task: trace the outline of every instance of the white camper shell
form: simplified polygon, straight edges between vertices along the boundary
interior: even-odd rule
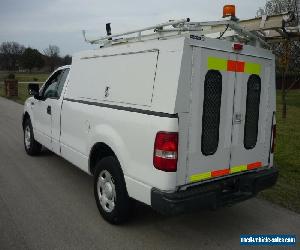
[[[35,96],[26,100],[23,120],[25,148],[30,155],[38,152],[41,144],[71,162],[84,171],[95,176],[95,194],[97,205],[104,218],[113,223],[119,223],[127,218],[130,208],[130,197],[144,203],[163,213],[174,214],[188,210],[208,206],[213,208],[237,202],[252,197],[262,190],[275,184],[278,174],[273,162],[273,153],[275,118],[275,64],[274,55],[269,51],[255,46],[236,44],[232,42],[188,34],[171,37],[124,43],[78,53],[73,56],[72,65],[58,69],[54,74],[66,74],[55,81],[54,89],[61,89],[61,95],[45,96],[46,89],[53,86],[52,75],[39,92],[34,92],[34,85],[30,90]]]

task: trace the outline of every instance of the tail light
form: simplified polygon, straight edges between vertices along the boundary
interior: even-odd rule
[[[154,146],[153,163],[154,167],[157,169],[167,172],[176,172],[177,168],[178,150],[178,133],[174,132],[158,132],[156,135]]]
[[[272,142],[271,153],[274,153],[276,144],[276,125],[277,124],[273,125],[272,130],[272,134],[273,138]]]
[[[232,46],[232,49],[236,51],[240,51],[243,50],[243,44],[238,43],[234,43]]]

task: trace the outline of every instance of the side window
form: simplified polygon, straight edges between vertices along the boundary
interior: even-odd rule
[[[50,98],[54,98],[56,99],[60,98],[65,82],[69,72],[69,69],[64,69],[66,70],[61,70],[54,73],[49,79],[46,83],[41,91],[42,94],[44,99]]]
[[[219,142],[219,136],[220,114],[221,103],[222,89],[222,76],[220,72],[215,70],[209,70],[205,76],[204,89],[203,115],[202,118],[202,131],[201,146],[201,150],[204,155],[213,155],[217,150]]]
[[[67,78],[70,69],[65,69],[61,75],[57,89],[58,98],[60,98],[61,94]]]
[[[51,98],[58,98],[58,95],[57,90],[60,78],[63,71],[61,70],[56,72],[48,79],[48,80],[45,85],[44,89],[43,90],[43,94],[42,94],[44,99]]]
[[[261,84],[261,78],[257,75],[250,75],[250,76],[247,83],[247,87],[246,110],[245,124],[244,131],[244,146],[246,149],[250,149],[254,148],[257,142],[258,131],[259,109],[260,104]]]

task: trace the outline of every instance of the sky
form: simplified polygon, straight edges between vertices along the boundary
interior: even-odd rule
[[[82,30],[87,30],[87,38],[93,38],[105,35],[105,24],[110,21],[113,33],[123,32],[164,22],[172,19],[191,18],[191,21],[213,21],[220,20],[222,15],[222,7],[226,4],[235,4],[237,9],[237,16],[241,19],[251,18],[255,17],[258,8],[265,5],[266,0],[226,0],[211,0],[207,1],[199,0],[149,0],[145,1],[141,0],[73,0],[0,0],[0,43],[6,41],[15,41],[27,47],[36,48],[42,52],[49,44],[59,46],[62,56],[76,52],[81,50],[94,48],[83,40]]]

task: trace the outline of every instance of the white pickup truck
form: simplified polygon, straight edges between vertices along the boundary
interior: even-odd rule
[[[178,34],[167,38],[124,43],[120,42],[94,50],[84,51],[74,55],[72,65],[58,68],[39,90],[39,85],[31,84],[28,89],[32,95],[25,103],[23,122],[25,151],[30,155],[37,155],[43,146],[69,161],[84,171],[94,176],[94,190],[96,202],[102,216],[111,223],[117,224],[125,221],[132,210],[133,199],[142,202],[165,214],[175,214],[204,207],[215,208],[244,200],[254,196],[260,191],[275,184],[278,173],[273,163],[275,135],[275,64],[274,55],[268,50],[238,43],[187,34]]]

